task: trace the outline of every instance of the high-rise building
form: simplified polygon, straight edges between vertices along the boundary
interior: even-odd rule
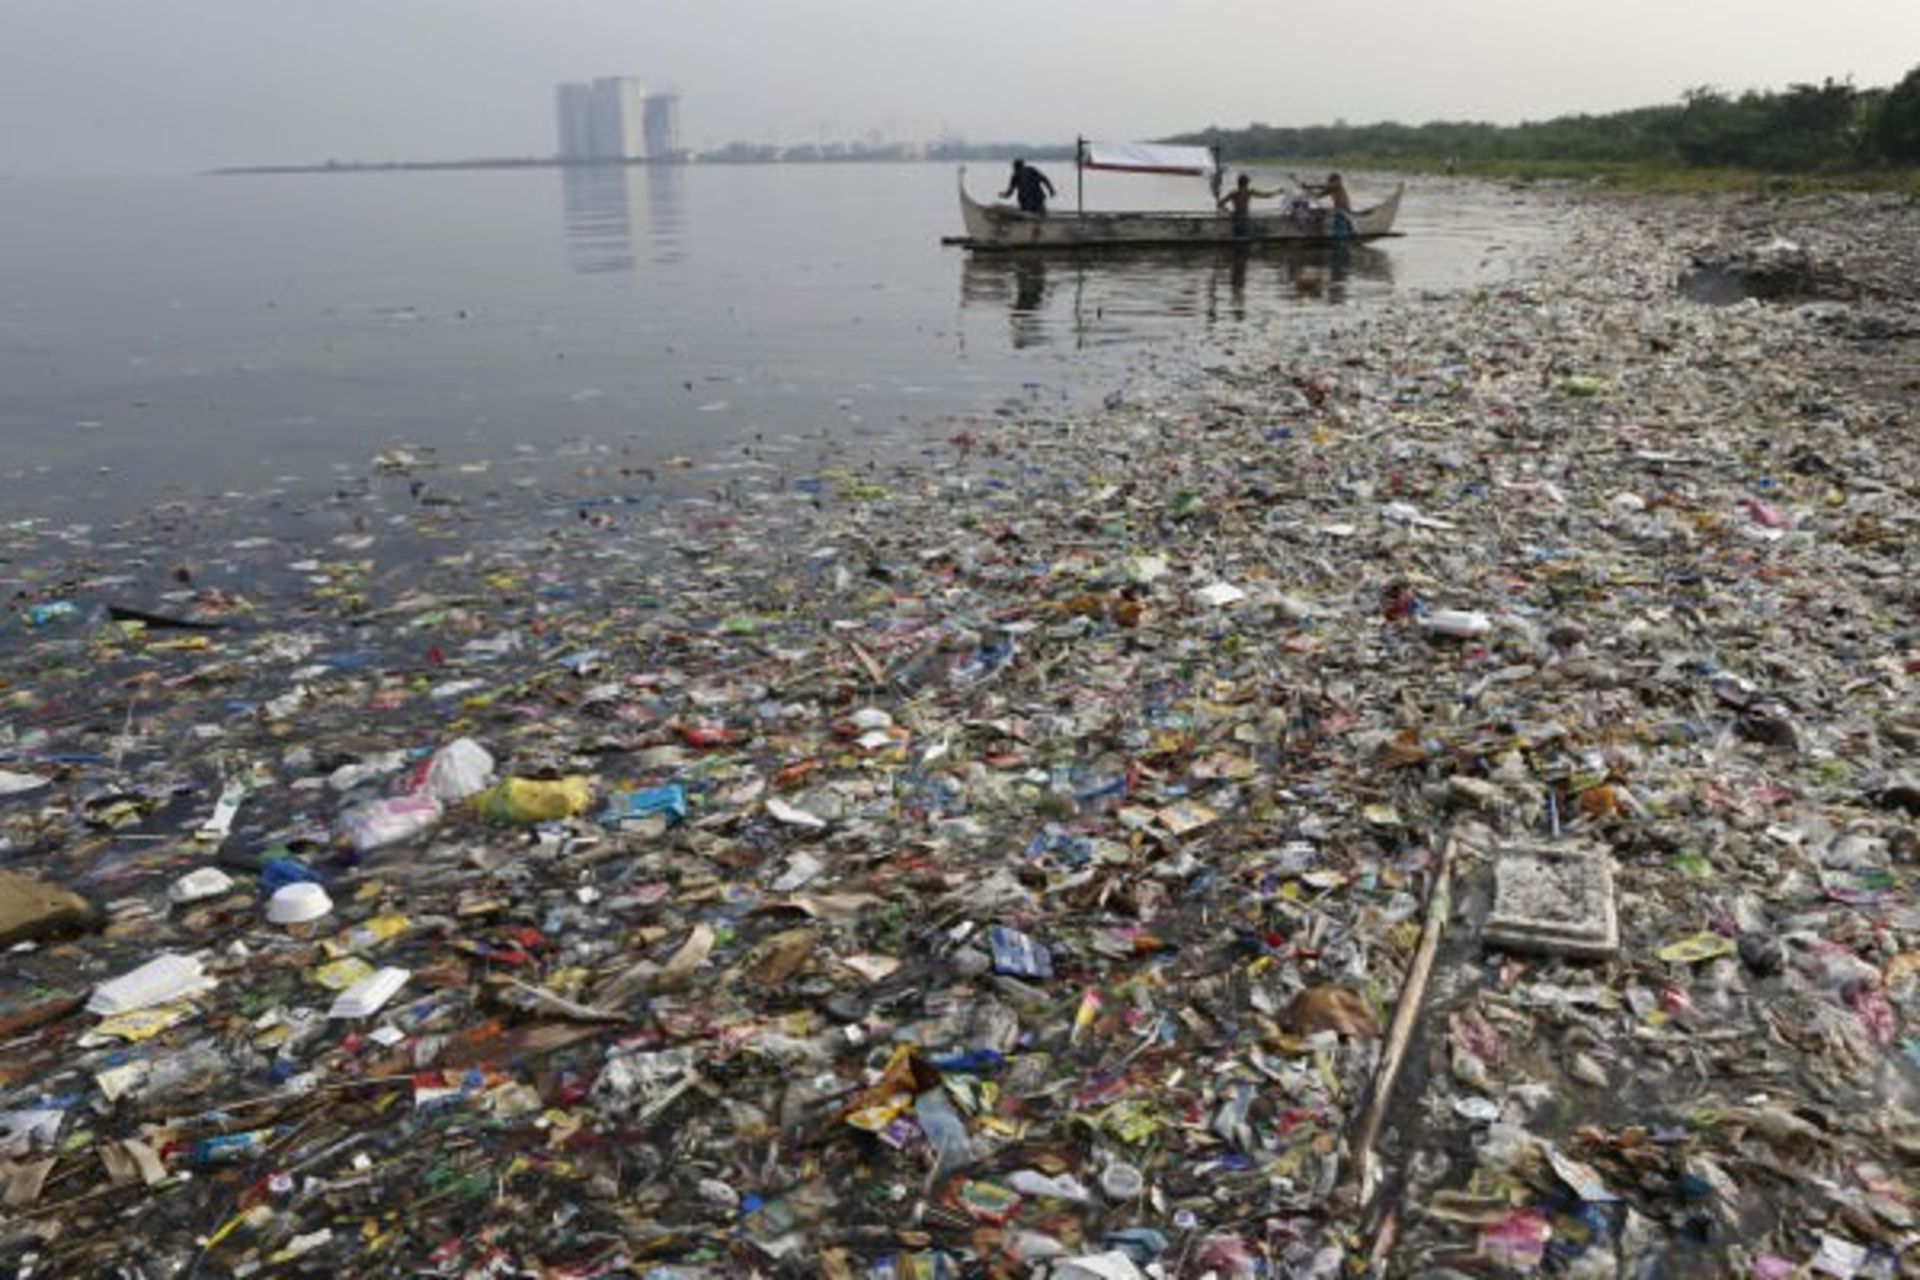
[[[646,97],[644,107],[644,133],[646,154],[656,160],[673,160],[681,157],[679,113],[679,98],[677,94],[663,93]]]
[[[630,77],[603,77],[590,81],[557,85],[555,95],[559,158],[565,161],[677,160],[686,158],[680,142],[679,96],[672,93],[645,95],[640,80]]]
[[[629,77],[602,77],[592,82],[591,153],[596,159],[638,159],[647,155],[644,125],[644,94],[640,80]]]
[[[568,83],[557,86],[555,95],[558,136],[558,156],[564,160],[584,160],[592,157],[592,95],[590,86],[583,83]]]

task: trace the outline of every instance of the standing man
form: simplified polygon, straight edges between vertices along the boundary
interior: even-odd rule
[[[1351,198],[1340,173],[1332,172],[1324,183],[1304,185],[1311,196],[1328,198],[1333,202],[1330,217],[1330,229],[1334,239],[1339,240],[1353,235],[1352,209]]]
[[[1247,241],[1251,236],[1250,207],[1252,198],[1268,198],[1278,195],[1279,191],[1265,191],[1252,187],[1249,175],[1243,172],[1238,177],[1235,187],[1217,201],[1217,208],[1231,208],[1232,224],[1232,234],[1236,241]]]
[[[1012,195],[1016,196],[1018,205],[1023,212],[1040,216],[1045,216],[1047,198],[1055,194],[1054,186],[1046,176],[1036,168],[1025,163],[1023,159],[1014,159],[1008,187],[1000,194],[1002,198]]]

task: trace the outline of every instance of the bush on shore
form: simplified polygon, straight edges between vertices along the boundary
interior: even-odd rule
[[[1302,163],[1330,159],[1402,168],[1462,170],[1484,175],[1533,168],[1536,176],[1580,176],[1693,172],[1738,174],[1731,185],[1739,188],[1767,175],[1817,179],[1827,185],[1916,189],[1912,169],[1920,164],[1920,65],[1890,89],[1859,89],[1846,80],[1794,85],[1778,92],[1754,91],[1733,95],[1707,85],[1688,90],[1675,105],[1647,107],[1603,115],[1573,115],[1510,126],[1465,122],[1348,124],[1284,127],[1256,124],[1238,130],[1211,128],[1173,140],[1219,147],[1225,155]]]

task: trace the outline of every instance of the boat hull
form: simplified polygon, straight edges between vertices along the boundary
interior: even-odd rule
[[[1249,217],[1246,237],[1235,237],[1232,219],[1225,214],[1193,211],[1141,212],[1053,212],[1035,216],[1005,205],[983,205],[967,194],[963,178],[959,192],[965,236],[955,242],[971,249],[1090,248],[1117,246],[1230,246],[1241,242],[1260,243],[1327,244],[1345,240],[1365,241],[1391,235],[1401,196],[1401,188],[1373,207],[1351,213],[1352,230],[1336,236],[1329,208],[1317,207],[1302,211],[1260,211]]]

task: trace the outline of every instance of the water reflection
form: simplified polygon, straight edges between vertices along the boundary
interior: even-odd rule
[[[1192,247],[967,253],[962,260],[961,306],[1007,309],[1011,345],[1019,350],[1061,342],[1079,347],[1139,339],[1161,329],[1190,322],[1204,326],[1244,322],[1252,315],[1307,306],[1339,305],[1392,291],[1392,259],[1388,251],[1369,245],[1327,247],[1274,245],[1196,249]]]
[[[1047,340],[1043,308],[1046,296],[1047,280],[1047,264],[1043,255],[1018,255],[1020,260],[1013,263],[1013,297],[1010,316],[1013,346],[1020,348],[1044,344]]]
[[[572,165],[561,167],[563,209],[569,264],[577,274],[634,271],[643,242],[653,262],[680,261],[684,220],[684,173],[679,165]]]
[[[649,228],[653,262],[674,263],[683,260],[686,217],[686,167],[679,164],[649,166],[644,170],[649,212]]]

